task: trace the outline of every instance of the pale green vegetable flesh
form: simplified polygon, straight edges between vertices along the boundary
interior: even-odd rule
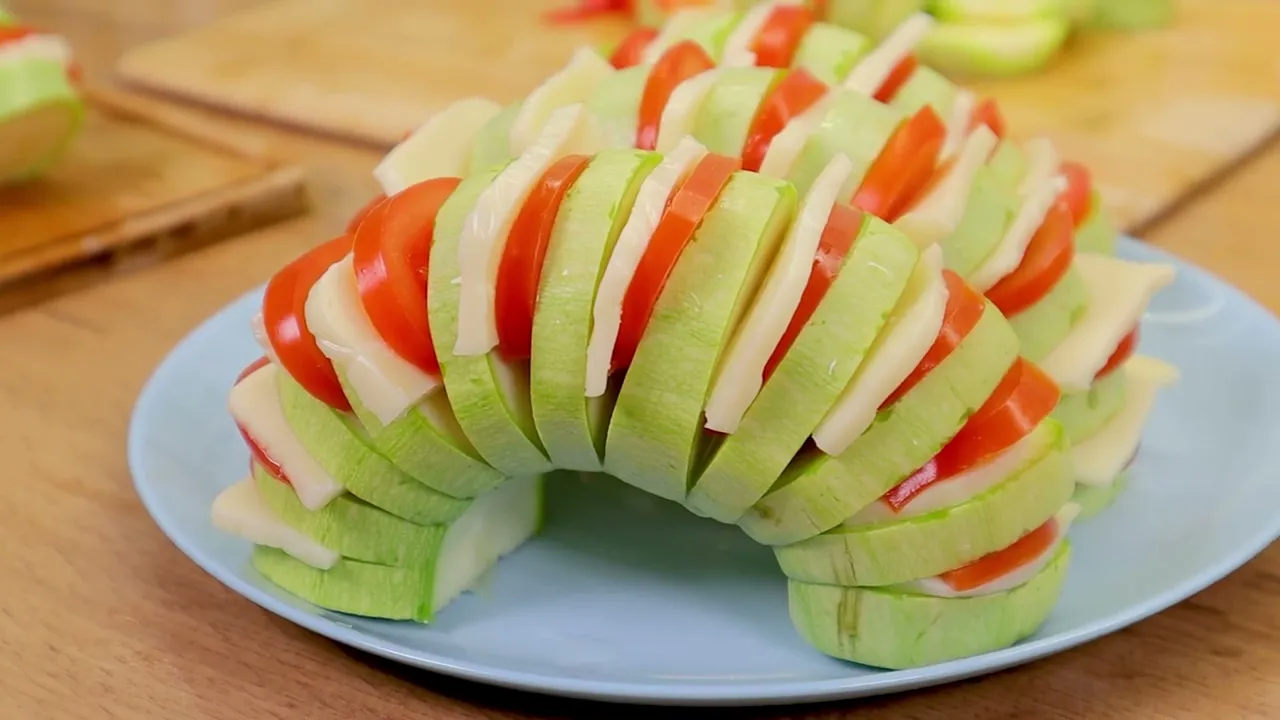
[[[491,118],[478,132],[472,147],[470,161],[470,175],[485,173],[504,165],[512,159],[513,155],[510,143],[511,130],[521,110],[521,103],[513,103]]]
[[[609,147],[629,148],[635,145],[639,118],[639,109],[646,84],[652,68],[647,65],[635,65],[615,72],[602,80],[585,103],[585,108],[591,115]]]
[[[991,168],[984,166],[975,175],[962,216],[954,231],[939,243],[944,253],[944,264],[963,278],[969,278],[997,248],[1007,228],[1017,213],[1019,200],[1013,193],[1002,186]]]
[[[1025,74],[1043,68],[1063,45],[1071,29],[1070,21],[1064,17],[1043,17],[1015,23],[981,22],[945,23],[937,25],[918,46],[917,52],[923,62],[952,76],[967,77],[995,77]]]
[[[832,24],[852,29],[878,40],[889,34],[912,14],[924,10],[926,5],[925,0],[828,0],[826,21]]]
[[[988,163],[986,167],[990,172],[995,183],[1011,194],[1015,193],[1028,169],[1029,159],[1024,151],[1015,143],[1007,139],[1000,142]]]
[[[817,178],[837,154],[844,153],[852,162],[853,168],[845,188],[851,192],[859,184],[894,132],[905,118],[899,110],[856,92],[838,91],[818,128],[808,140],[786,178],[794,184],[798,194],[803,197]]]
[[[68,79],[66,69],[56,61],[39,58],[27,58],[0,63],[0,185],[26,181],[41,174],[60,159],[84,122],[84,106]]]
[[[805,69],[826,84],[834,86],[840,84],[859,60],[874,47],[869,37],[852,30],[825,23],[815,23],[803,37],[792,60],[792,67]]]
[[[1118,235],[1114,221],[1105,205],[1099,192],[1095,189],[1091,194],[1088,215],[1075,232],[1076,251],[1110,255],[1114,255]]]
[[[1069,441],[1074,444],[1094,436],[1123,408],[1126,397],[1127,372],[1112,372],[1097,381],[1086,391],[1063,395],[1052,416],[1062,424]]]
[[[890,103],[909,116],[926,106],[932,107],[941,120],[949,119],[958,91],[957,86],[932,68],[919,66],[908,80],[896,93]]]
[[[1104,510],[1111,506],[1127,487],[1130,479],[1130,474],[1126,471],[1117,476],[1108,486],[1094,486],[1082,484],[1077,484],[1072,500],[1080,506],[1079,519],[1084,520],[1091,519]]]
[[[346,614],[394,620],[430,621],[434,612],[432,594],[427,590],[429,574],[421,568],[387,566],[342,558],[332,568],[321,570],[307,565],[274,548],[255,546],[252,558],[252,566],[268,580],[285,590],[317,606]]]
[[[1073,266],[1045,296],[1028,308],[1008,318],[1019,338],[1023,356],[1033,362],[1040,362],[1066,337],[1087,309],[1088,299],[1083,280]]]
[[[712,152],[733,157],[741,156],[752,123],[761,104],[782,77],[781,71],[769,68],[747,67],[722,68],[699,107],[693,126],[693,135]]]

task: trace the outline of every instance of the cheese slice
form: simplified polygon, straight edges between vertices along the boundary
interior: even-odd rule
[[[1087,390],[1121,341],[1139,323],[1154,294],[1174,281],[1175,269],[1170,265],[1136,263],[1098,254],[1082,253],[1075,256],[1074,265],[1084,283],[1088,302],[1084,315],[1073,327],[1067,336],[1040,364],[1041,368],[1057,382],[1065,394]]]
[[[1028,140],[1024,146],[1027,157],[1027,167],[1026,172],[1019,186],[1019,194],[1023,196],[1029,196],[1043,183],[1060,172],[1061,161],[1053,142],[1047,138],[1039,137]]]
[[[839,398],[813,433],[814,444],[826,454],[835,456],[844,452],[873,422],[880,406],[916,367],[932,345],[941,329],[949,293],[942,275],[943,257],[940,246],[932,245],[923,251],[902,298],[874,343],[867,357]]]
[[[642,52],[640,60],[642,64],[655,64],[667,50],[682,38],[688,36],[690,30],[699,25],[714,20],[725,12],[722,8],[711,6],[707,7],[687,7],[676,11],[668,16],[659,33]]]
[[[521,155],[504,168],[480,195],[464,222],[458,247],[459,279],[458,335],[453,354],[459,356],[482,356],[495,346],[498,342],[494,302],[497,273],[512,224],[532,189],[552,163],[566,155],[577,152],[591,153],[592,131],[588,114],[580,103],[554,111],[541,137]]]
[[[600,281],[593,307],[593,323],[588,343],[585,391],[587,397],[601,397],[606,390],[612,355],[620,325],[623,299],[634,274],[663,213],[668,199],[679,184],[708,152],[704,146],[687,136],[646,178],[639,189],[630,214],[618,238]]]
[[[0,45],[0,63],[4,63],[37,59],[53,61],[68,66],[72,60],[72,48],[65,38],[57,35],[43,34],[32,34],[15,41]]]
[[[1033,560],[983,585],[964,591],[955,590],[938,576],[909,582],[895,587],[904,592],[948,598],[976,597],[1010,591],[1032,580],[1056,557],[1062,542],[1067,536],[1071,525],[1080,512],[1080,505],[1069,501],[1053,518],[1056,525],[1056,536],[1053,542]]]
[[[616,72],[610,63],[591,48],[583,47],[575,51],[567,65],[542,83],[523,102],[511,129],[510,142],[512,154],[519,156],[539,141],[553,113],[567,106],[585,102],[601,82]]]
[[[1000,484],[1037,457],[1036,453],[1043,447],[1043,441],[1031,434],[988,460],[953,477],[933,483],[920,492],[897,512],[881,499],[872,503],[844,522],[844,526],[851,527],[908,519],[960,504]]]
[[[1096,487],[1109,486],[1123,470],[1138,450],[1145,424],[1155,402],[1158,390],[1176,382],[1179,376],[1177,369],[1159,360],[1145,356],[1134,356],[1120,370],[1126,374],[1126,400],[1120,411],[1096,434],[1072,447],[1070,453],[1078,483]]]
[[[776,8],[780,6],[801,4],[800,0],[770,0],[754,6],[747,12],[726,41],[723,59],[720,65],[724,67],[750,67],[755,65],[756,58],[753,48],[756,39]]]
[[[759,172],[763,176],[786,179],[809,140],[820,127],[835,96],[834,92],[829,92],[800,115],[791,119],[788,123],[772,140],[762,162]]]
[[[237,423],[271,459],[278,464],[304,506],[311,510],[319,510],[344,490],[343,486],[321,467],[300,441],[286,421],[282,408],[277,382],[278,365],[268,364],[247,376],[232,388],[228,399],[230,413]]]
[[[274,364],[279,365],[280,361],[272,346],[266,329],[264,316],[261,312],[257,312],[251,320],[251,330],[255,341],[268,359]]]
[[[274,514],[260,495],[252,478],[245,478],[222,491],[213,502],[211,516],[213,525],[224,532],[245,539],[257,545],[279,549],[301,562],[324,571],[331,568],[340,560],[338,553],[324,546],[286,523]]]
[[[323,354],[344,374],[353,393],[364,407],[385,426],[442,385],[439,377],[430,374],[398,355],[380,336],[367,315],[358,292],[352,256],[348,255],[325,272],[310,290],[305,306],[306,322]]]
[[[895,221],[894,225],[921,247],[944,241],[955,231],[964,216],[973,182],[999,141],[993,130],[984,125],[974,128],[965,141],[958,157],[947,172],[946,176],[911,210]]]
[[[994,250],[971,275],[967,280],[975,289],[984,294],[1019,266],[1032,239],[1043,223],[1050,209],[1067,186],[1064,177],[1056,174],[1043,181],[1026,196],[1021,207]]]
[[[387,196],[394,195],[415,184],[432,178],[465,176],[468,170],[470,153],[480,129],[503,109],[496,102],[483,98],[476,97],[463,99],[453,103],[429,119],[411,135],[392,150],[375,168],[374,175]]]
[[[820,240],[843,185],[853,170],[852,160],[838,153],[821,173],[808,192],[796,220],[792,224],[759,292],[753,300],[744,321],[731,341],[715,382],[705,410],[707,428],[722,433],[733,433],[762,387],[764,368],[793,317],[808,281]]]
[[[658,137],[654,148],[660,153],[667,154],[685,138],[691,136],[698,111],[720,74],[719,69],[711,69],[686,79],[672,92],[660,118]]]
[[[879,45],[860,61],[853,68],[843,81],[843,88],[869,96],[873,95],[881,88],[892,72],[915,48],[933,28],[936,21],[926,13],[917,12],[906,19],[885,38]]]
[[[959,88],[953,104],[947,123],[947,133],[939,155],[940,160],[944,160],[959,152],[966,139],[971,136],[972,114],[977,101],[974,93],[966,89]]]

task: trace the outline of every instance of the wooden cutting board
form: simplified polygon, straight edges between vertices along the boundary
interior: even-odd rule
[[[541,14],[570,0],[279,0],[181,35],[137,48],[122,58],[117,69],[125,79],[144,87],[342,137],[388,146],[449,101],[477,93],[504,102],[517,100],[563,64],[577,45],[614,41],[626,32],[626,23],[616,18],[569,26],[544,24]],[[1275,0],[1186,0],[1176,27],[1133,35],[1096,34],[1078,38],[1050,69],[1025,79],[982,83],[981,90],[1000,99],[1016,135],[1045,134],[1057,141],[1065,156],[1087,163],[1121,224],[1132,231],[1168,211],[1199,186],[1233,166],[1280,128],[1280,3]]]
[[[306,208],[303,173],[299,167],[282,164],[236,144],[216,127],[206,127],[113,90],[87,88],[89,111],[85,126],[66,157],[39,181],[0,190],[0,311],[6,311],[101,278],[126,267],[132,267],[303,212]]]

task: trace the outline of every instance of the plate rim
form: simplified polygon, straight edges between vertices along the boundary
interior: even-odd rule
[[[1257,556],[1280,537],[1280,512],[1269,525],[1204,570],[1162,592],[1088,624],[996,651],[919,668],[886,671],[844,679],[768,681],[748,685],[721,682],[675,683],[581,679],[554,674],[497,668],[485,663],[455,659],[441,653],[410,648],[394,641],[378,638],[290,603],[240,577],[237,569],[214,561],[172,526],[149,485],[141,480],[145,451],[141,428],[160,395],[161,382],[177,364],[179,351],[235,306],[262,292],[266,284],[259,284],[221,307],[178,340],[151,371],[131,410],[127,441],[127,457],[132,484],[148,515],[170,542],[199,568],[237,594],[265,610],[325,638],[384,659],[463,680],[522,691],[577,699],[658,706],[688,706],[715,707],[803,704],[892,694],[953,682],[1008,669],[1070,649],[1147,619],[1216,583]],[[1280,333],[1280,318],[1247,293],[1205,268],[1127,235],[1120,236],[1120,249],[1138,247],[1142,252],[1192,269],[1237,296],[1236,300],[1268,317]]]

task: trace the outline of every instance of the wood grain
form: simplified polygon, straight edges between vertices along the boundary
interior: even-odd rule
[[[1048,720],[1226,720],[1280,717],[1280,547],[1274,547],[1214,587],[1133,628],[1045,661],[982,679],[898,697],[818,707],[729,712],[693,712],[608,707],[527,695],[443,679],[355,655],[264,612],[205,575],[162,537],[132,492],[124,451],[130,407],[155,364],[190,329],[306,247],[328,238],[375,189],[370,175],[377,154],[227,122],[226,132],[264,142],[285,158],[303,160],[314,182],[317,213],[191,253],[0,318],[0,452],[7,461],[0,505],[0,716],[6,720],[244,720],[248,719],[515,720],[534,718],[800,718],[808,720],[946,720],[961,717]],[[1280,183],[1280,151],[1272,150],[1151,231],[1152,242],[1198,262],[1233,281],[1274,310],[1280,308],[1280,245],[1273,241],[1280,219],[1274,191]],[[13,9],[50,26],[67,29],[88,57],[108,61],[124,46],[208,20],[209,13],[243,7],[243,2],[182,3],[148,0],[103,5],[92,0],[23,0]]]

